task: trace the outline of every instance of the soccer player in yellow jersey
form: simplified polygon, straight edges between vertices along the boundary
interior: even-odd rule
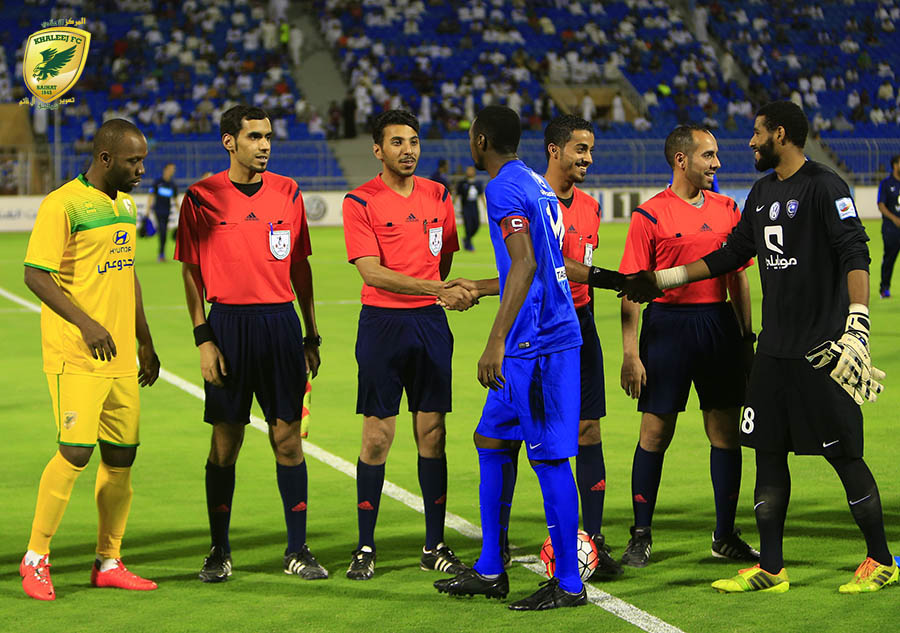
[[[88,462],[98,441],[101,455],[96,481],[95,494],[99,517],[98,542],[91,578],[92,586],[142,590],[156,589],[157,584],[127,571],[120,558],[120,548],[131,503],[130,469],[138,449],[139,387],[155,383],[160,367],[143,309],[140,286],[134,271],[136,205],[128,193],[140,182],[148,145],[142,133],[128,121],[116,119],[105,122],[95,134],[92,163],[87,171],[48,195],[39,208],[25,258],[25,284],[42,302],[41,321],[43,357],[57,428],[58,451],[47,465],[41,478],[29,544],[20,566],[24,592],[34,599],[55,600],[49,569],[50,542],[62,518],[76,479]]]

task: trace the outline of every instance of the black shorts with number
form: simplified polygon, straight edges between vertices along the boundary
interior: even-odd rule
[[[732,307],[728,302],[709,304],[670,304],[652,303],[645,309],[639,342],[640,358],[645,368],[647,381],[641,392],[638,403],[638,411],[663,415],[684,411],[692,382],[696,389],[701,410],[722,409],[740,407],[744,401],[746,382],[741,363],[742,340],[738,323]]]
[[[581,401],[580,420],[594,420],[604,417],[606,413],[605,398],[605,388],[603,366],[603,354],[597,331],[591,304],[587,304],[576,309],[583,341],[580,352],[581,370]]]
[[[358,388],[357,413],[382,419],[398,415],[402,391],[406,390],[409,411],[441,412],[445,413],[451,410],[451,388],[453,339],[443,308],[437,306],[403,309],[386,308],[364,305],[360,313],[356,349],[358,368]]]
[[[782,359],[763,354],[757,354],[752,368],[746,405],[741,420],[741,440],[743,445],[759,450],[777,452],[793,452],[797,454],[818,454],[828,456],[863,457],[863,421],[861,409],[849,394],[830,378],[828,370],[816,370],[804,359]]]
[[[288,422],[300,421],[306,382],[306,367],[304,354],[302,328],[292,303],[274,304],[230,305],[213,303],[207,319],[214,333],[216,342],[225,359],[227,374],[224,379],[225,385],[221,388],[206,382],[204,421],[211,423],[222,422],[240,424],[249,424],[252,399],[255,394],[267,423],[273,424],[279,419]]]

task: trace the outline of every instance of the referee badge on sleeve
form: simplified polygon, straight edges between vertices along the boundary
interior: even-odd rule
[[[270,251],[275,258],[279,260],[283,260],[287,258],[291,250],[291,237],[290,230],[271,230],[269,233],[269,243]]]
[[[429,245],[430,251],[433,256],[438,256],[442,249],[442,242],[443,226],[429,228]]]

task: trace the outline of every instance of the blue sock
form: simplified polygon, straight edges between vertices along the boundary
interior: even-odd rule
[[[580,577],[577,556],[578,508],[578,493],[568,458],[553,463],[541,462],[532,466],[538,478],[543,495],[546,518],[555,555],[556,563],[555,577],[559,580],[559,584],[562,589],[571,593],[577,593],[582,590],[583,584]]]
[[[579,445],[579,451],[576,458],[576,477],[581,503],[583,528],[591,536],[602,533],[602,524],[606,485],[605,477],[606,473],[602,446],[602,442],[591,445]]]
[[[378,511],[385,475],[385,465],[368,465],[358,458],[357,467],[358,528],[359,532],[358,547],[369,546],[374,550],[374,534]]]
[[[641,448],[639,443],[635,451],[632,469],[632,490],[634,521],[635,527],[650,527],[655,506],[661,478],[664,457],[664,453],[649,452]]]
[[[447,464],[446,455],[439,458],[428,458],[418,455],[418,477],[423,498],[426,529],[425,549],[432,550],[443,541],[446,510],[447,484]]]
[[[230,552],[229,529],[232,503],[235,486],[235,465],[220,467],[207,460],[205,480],[206,495],[211,539],[211,544],[225,552]]]
[[[499,540],[501,552],[509,548],[509,543],[508,532],[510,521],[511,509],[517,478],[517,472],[519,447],[508,450],[510,457],[510,462],[503,465],[502,474],[503,483],[502,487],[500,503],[500,535]]]
[[[504,469],[511,461],[509,451],[502,449],[493,449],[477,448],[480,470],[479,497],[482,534],[482,549],[474,570],[483,575],[503,574],[504,569],[499,547],[501,534],[500,513]]]
[[[734,531],[734,524],[740,489],[742,470],[742,456],[741,449],[728,450],[710,446],[710,471],[714,494],[716,514],[716,521],[715,538],[720,539],[731,535]]]
[[[276,462],[276,473],[279,491],[282,499],[287,530],[287,546],[285,554],[299,552],[302,548],[306,541],[307,500],[308,486],[307,466],[305,460],[301,464],[294,466],[287,466]]]

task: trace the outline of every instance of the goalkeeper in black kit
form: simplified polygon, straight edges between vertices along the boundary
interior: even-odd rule
[[[661,290],[723,274],[742,266],[751,256],[758,256],[763,295],[762,326],[741,423],[741,443],[756,450],[755,514],[760,537],[760,564],[712,584],[719,592],[788,591],[789,579],[783,565],[782,539],[791,486],[787,453],[823,455],[837,473],[845,489],[851,513],[865,538],[868,555],[849,582],[838,587],[841,593],[871,593],[898,581],[898,567],[887,546],[880,498],[875,480],[863,459],[863,423],[860,404],[877,399],[884,373],[871,366],[868,345],[869,256],[866,235],[847,184],[829,168],[805,158],[803,152],[809,124],[800,106],[782,100],[763,106],[757,113],[750,145],[759,171],[774,170],[753,184],[742,217],[722,248],[688,265],[641,274],[654,275]]]

